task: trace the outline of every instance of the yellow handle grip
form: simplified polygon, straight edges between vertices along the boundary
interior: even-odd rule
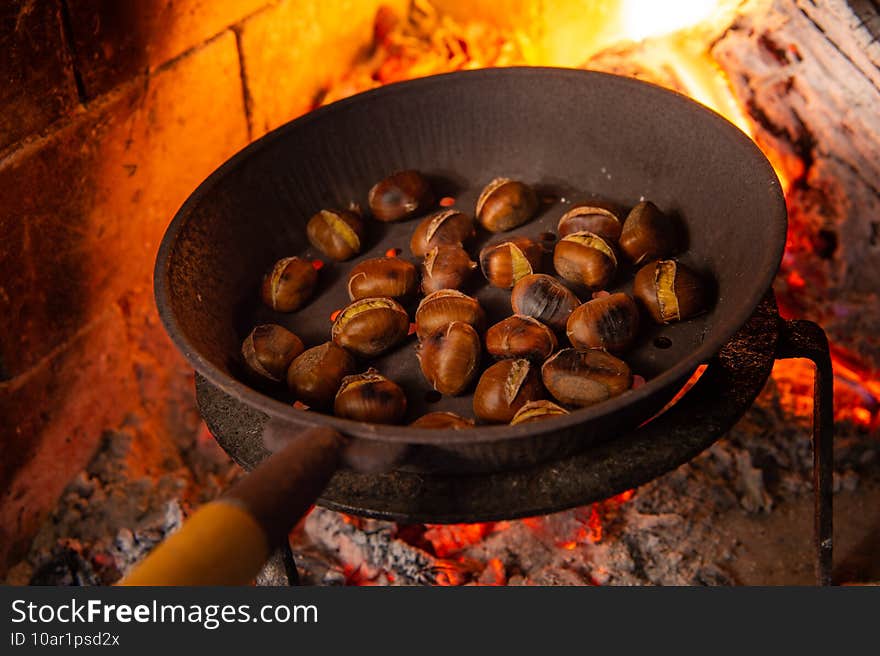
[[[243,585],[253,581],[272,549],[284,539],[292,526],[306,513],[324,488],[337,467],[344,442],[340,435],[328,428],[313,428],[297,436],[282,450],[270,457],[232,488],[223,499],[206,504],[191,516],[179,531],[169,537],[119,583],[128,586],[161,585]]]
[[[252,515],[233,500],[220,500],[203,505],[189,518],[181,529],[170,536],[149,554],[119,585],[127,586],[166,585],[194,586],[209,585],[242,585],[250,583],[270,554],[270,548],[264,530]]]

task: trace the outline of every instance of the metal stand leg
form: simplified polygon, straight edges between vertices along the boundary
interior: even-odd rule
[[[833,537],[833,498],[832,493],[833,471],[833,374],[827,337],[819,326],[812,322],[803,320],[783,321],[777,351],[777,358],[809,358],[815,365],[812,448],[813,452],[814,516],[815,562],[816,579],[819,585],[831,585]]]

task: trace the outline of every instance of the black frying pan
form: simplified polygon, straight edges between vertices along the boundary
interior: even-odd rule
[[[330,426],[350,437],[411,446],[403,466],[437,471],[498,470],[561,456],[634,427],[659,410],[701,363],[707,362],[748,318],[772,282],[785,242],[786,212],[780,184],[768,162],[747,136],[721,117],[681,95],[639,81],[595,72],[544,68],[509,68],[456,73],[387,86],[324,107],[281,127],[244,149],[203,182],[174,217],[161,245],[155,271],[155,291],[160,314],[171,337],[206,383],[250,409],[245,415],[205,418],[217,437],[233,423],[245,423],[248,439],[224,443],[238,461],[250,465],[264,453],[260,436],[267,421],[294,434],[314,426]],[[653,343],[660,329],[649,328],[627,360],[649,383],[604,403],[557,418],[518,426],[483,426],[467,431],[426,430],[400,426],[376,426],[292,408],[283,390],[254,389],[243,375],[239,344],[255,324],[271,321],[287,326],[311,346],[329,339],[331,313],[347,303],[347,271],[363,258],[379,256],[396,246],[409,256],[409,237],[417,221],[394,224],[371,222],[367,247],[359,258],[323,268],[318,293],[304,309],[289,315],[273,313],[258,302],[260,278],[277,258],[293,255],[320,257],[307,242],[304,225],[316,210],[364,202],[371,185],[392,171],[413,167],[431,176],[439,194],[457,198],[457,207],[471,213],[480,188],[496,175],[520,179],[559,199],[545,208],[537,219],[511,233],[534,236],[551,229],[571,204],[595,196],[629,207],[645,197],[678,216],[687,228],[688,249],[681,259],[714,279],[718,292],[712,310],[697,319],[661,329],[672,345],[664,350]],[[471,417],[470,396],[426,402],[427,387],[416,362],[413,339],[371,364],[407,389],[411,420],[426,411],[446,409]],[[487,310],[490,324],[509,314],[509,293],[485,287],[478,273],[471,289]],[[623,271],[616,288],[630,275]]]

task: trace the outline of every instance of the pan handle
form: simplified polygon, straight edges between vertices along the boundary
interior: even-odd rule
[[[315,427],[288,439],[285,445],[232,487],[221,499],[208,503],[191,516],[180,530],[165,540],[122,581],[120,585],[243,585],[252,581],[275,547],[283,541],[292,527],[304,516],[340,465],[347,440],[329,427]]]

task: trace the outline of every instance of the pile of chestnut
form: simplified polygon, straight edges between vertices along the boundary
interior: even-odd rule
[[[478,266],[465,248],[476,236],[476,223],[494,234],[523,226],[538,213],[540,202],[534,189],[520,181],[497,177],[481,191],[473,217],[456,209],[436,210],[434,193],[425,177],[415,170],[397,172],[376,184],[368,194],[372,218],[386,223],[424,216],[412,234],[410,252],[422,260],[419,268],[399,256],[363,260],[350,271],[347,288],[351,302],[333,320],[329,342],[307,349],[296,335],[277,324],[258,325],[244,341],[241,352],[252,373],[269,380],[286,383],[300,404],[351,419],[376,423],[401,423],[406,413],[406,395],[400,386],[374,369],[357,374],[357,364],[394,348],[410,334],[410,318],[400,301],[424,293],[414,316],[418,360],[425,379],[442,395],[461,395],[475,385],[472,411],[481,422],[517,424],[568,413],[570,409],[590,406],[630,390],[634,376],[622,357],[637,339],[643,309],[659,325],[685,320],[705,310],[708,303],[705,280],[672,257],[679,249],[679,227],[651,201],[639,202],[625,217],[612,206],[597,202],[575,206],[560,218],[552,260],[557,278],[540,270],[545,246],[522,235],[493,242],[478,253],[479,267],[490,285],[510,290],[511,316],[486,329],[486,314],[478,301],[460,290]],[[365,220],[358,209],[322,209],[307,222],[308,241],[328,258],[342,262],[359,255],[365,235]],[[314,292],[318,274],[311,262],[296,256],[279,260],[262,281],[262,302],[278,312],[293,312],[302,306]],[[423,428],[469,428],[476,422],[449,412],[431,412],[412,423]],[[632,294],[603,292],[618,272],[620,257],[637,267]],[[497,361],[481,372],[484,349]],[[571,287],[591,298],[583,304]],[[559,349],[562,338],[571,344]]]

